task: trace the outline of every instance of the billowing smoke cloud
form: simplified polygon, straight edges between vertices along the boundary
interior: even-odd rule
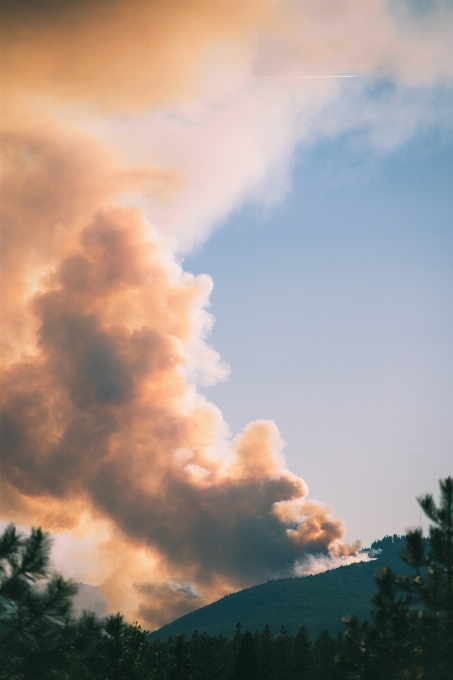
[[[198,395],[188,378],[192,356],[203,354],[206,377],[221,377],[223,369],[215,352],[205,345],[203,336],[211,321],[204,309],[212,286],[209,277],[184,274],[157,233],[152,239],[137,208],[111,206],[83,215],[56,255],[53,268],[44,270],[38,292],[32,292],[20,307],[36,330],[36,348],[13,363],[5,373],[2,388],[2,482],[21,495],[41,501],[45,526],[65,529],[78,521],[71,514],[72,502],[77,516],[81,503],[92,512],[105,516],[137,545],[152,546],[178,574],[186,574],[195,584],[211,586],[220,576],[235,584],[249,584],[275,573],[289,573],[296,559],[306,553],[333,551],[346,554],[349,550],[340,542],[345,528],[320,504],[305,501],[306,483],[285,469],[278,430],[272,422],[255,422],[231,443],[220,412]],[[45,159],[33,156],[35,140],[21,139],[18,145],[28,159],[21,173],[16,168],[16,194],[24,184],[38,214],[67,157],[67,146],[38,149]],[[68,168],[73,188],[78,186],[86,168]],[[168,586],[176,599],[187,603],[189,590]],[[162,585],[143,585],[140,592],[161,594]],[[53,196],[53,209],[58,210],[59,199]],[[33,167],[34,179],[30,180],[28,163]],[[60,504],[69,508],[60,514]]]
[[[2,358],[2,516],[80,538],[97,537],[80,549],[97,563],[88,578],[100,583],[111,604],[155,626],[227,592],[271,576],[317,570],[312,556],[322,554],[324,567],[355,552],[342,542],[346,529],[324,504],[306,499],[307,485],[285,467],[282,441],[273,421],[257,421],[233,438],[218,409],[196,393],[196,382],[214,383],[228,372],[206,339],[213,321],[207,310],[212,283],[209,277],[186,274],[173,253],[205,238],[216,221],[269,183],[269,173],[283,172],[296,142],[335,133],[358,123],[380,129],[371,107],[354,110],[342,104],[342,89],[333,79],[302,88],[300,84],[307,76],[342,75],[349,71],[388,75],[405,87],[424,87],[449,79],[451,63],[438,55],[451,14],[442,2],[424,16],[411,16],[403,2],[397,13],[382,2],[235,2],[219,0],[40,2],[25,1],[2,4],[5,123],[3,135]],[[78,578],[84,578],[83,556],[75,556]],[[414,53],[422,66],[411,68]],[[362,101],[363,87],[358,87],[356,101]]]

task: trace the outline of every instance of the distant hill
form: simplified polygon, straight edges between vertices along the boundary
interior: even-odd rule
[[[165,640],[178,633],[183,633],[190,638],[193,631],[232,637],[237,621],[241,622],[242,630],[261,631],[267,623],[275,635],[283,624],[289,634],[296,634],[301,626],[305,626],[313,640],[322,630],[327,630],[334,635],[343,628],[342,616],[357,614],[360,620],[369,616],[370,600],[376,589],[373,576],[381,567],[389,566],[402,574],[408,568],[398,555],[405,545],[405,537],[394,535],[372,543],[372,554],[376,559],[337,568],[317,575],[273,580],[224,597],[218,601],[194,611],[150,634],[147,639],[153,640],[158,638]]]

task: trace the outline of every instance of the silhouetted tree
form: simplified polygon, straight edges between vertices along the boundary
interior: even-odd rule
[[[30,536],[26,537],[16,531],[14,525],[9,525],[0,538],[0,678],[34,678],[38,680],[54,677],[64,677],[63,672],[68,665],[69,659],[77,651],[70,638],[69,629],[81,642],[86,633],[81,630],[90,626],[92,622],[84,618],[77,628],[68,626],[71,617],[72,597],[77,590],[76,586],[57,575],[48,575],[51,542],[49,536],[40,529],[32,529]]]
[[[170,665],[168,673],[169,680],[191,680],[191,656],[190,643],[186,639],[184,635],[180,634],[175,636],[171,644],[171,648]]]
[[[236,657],[233,676],[233,680],[260,680],[258,666],[258,658],[253,638],[250,632],[247,629],[242,637],[238,653]]]
[[[316,680],[316,666],[314,650],[308,632],[304,626],[299,631],[295,639],[294,648],[294,665],[293,676],[294,680]]]
[[[317,673],[319,680],[334,680],[337,676],[337,670],[338,668],[335,662],[335,658],[338,652],[338,643],[328,631],[322,631],[317,638],[314,645],[314,650],[317,668]]]
[[[280,633],[275,642],[276,657],[276,661],[278,672],[277,676],[279,680],[290,680],[292,667],[293,645],[293,639],[291,635],[290,637],[282,624],[280,631]]]
[[[269,625],[266,625],[260,636],[259,643],[260,673],[261,678],[264,680],[274,680],[276,677],[276,669],[275,646],[274,637],[270,629]]]
[[[145,638],[146,632],[136,623],[131,625],[126,622],[120,613],[106,617],[101,624],[101,633],[98,638],[97,643],[92,653],[85,660],[85,666],[88,677],[98,680],[144,680],[150,677],[151,659],[151,650]]]
[[[401,576],[388,568],[381,570],[375,577],[379,592],[373,599],[372,621],[359,623],[355,616],[348,620],[344,648],[342,654],[342,664],[349,678],[401,680],[408,678],[428,680],[451,680],[453,664],[453,479],[440,480],[440,501],[437,507],[431,494],[418,498],[418,502],[432,523],[429,532],[429,540],[424,539],[421,529],[408,531],[406,537],[406,547],[401,554],[402,559],[413,568],[414,574]]]
[[[41,529],[32,529],[30,536],[25,538],[10,524],[0,538],[0,680],[9,680],[150,680],[152,667],[150,649],[140,626],[127,624],[121,615],[110,616],[100,623],[93,614],[85,613],[76,620],[72,615],[72,598],[78,589],[75,585],[56,574],[49,574],[51,540]]]

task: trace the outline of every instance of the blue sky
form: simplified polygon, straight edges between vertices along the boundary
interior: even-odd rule
[[[250,204],[229,218],[204,246],[184,261],[186,270],[211,274],[214,280],[211,310],[216,319],[210,341],[232,368],[229,380],[202,391],[218,405],[234,433],[256,418],[274,418],[285,441],[288,466],[307,481],[311,496],[333,504],[336,514],[345,519],[348,539],[361,538],[366,544],[387,533],[400,533],[420,521],[416,495],[437,491],[437,480],[451,473],[452,460],[453,232],[452,228],[453,146],[450,134],[432,129],[385,156],[354,148],[348,136],[298,151],[290,191],[281,204],[269,209]]]

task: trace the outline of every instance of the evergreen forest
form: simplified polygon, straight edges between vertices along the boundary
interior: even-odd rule
[[[384,565],[401,574],[407,573],[409,566],[401,560],[400,554],[407,542],[404,536],[393,535],[374,542],[371,547],[372,560],[339,567],[318,574],[292,578],[279,578],[227,595],[216,602],[200,608],[181,617],[150,634],[147,639],[152,640],[159,638],[163,639],[183,633],[187,638],[196,630],[214,635],[232,636],[236,623],[240,621],[244,630],[263,630],[267,624],[274,635],[278,635],[283,624],[290,635],[297,635],[302,623],[313,640],[323,631],[327,631],[334,637],[344,629],[343,617],[355,614],[362,619],[369,617],[370,601],[378,590],[373,575]]]
[[[276,633],[267,624],[258,630],[252,630],[238,622],[231,636],[193,631],[190,635],[176,634],[165,637],[150,636],[137,624],[130,624],[119,614],[100,619],[88,612],[77,618],[73,615],[72,602],[77,586],[58,575],[49,573],[51,540],[41,529],[33,529],[28,537],[23,535],[11,524],[0,537],[0,680],[366,680],[453,680],[453,477],[440,480],[440,498],[438,504],[430,494],[417,499],[431,524],[428,538],[418,529],[408,531],[405,538],[386,537],[381,545],[397,545],[400,549],[400,569],[384,566],[375,574],[375,589],[370,602],[368,616],[353,614],[344,617],[343,630],[334,635],[326,629],[312,636],[302,620],[297,631],[287,629],[284,623]]]

